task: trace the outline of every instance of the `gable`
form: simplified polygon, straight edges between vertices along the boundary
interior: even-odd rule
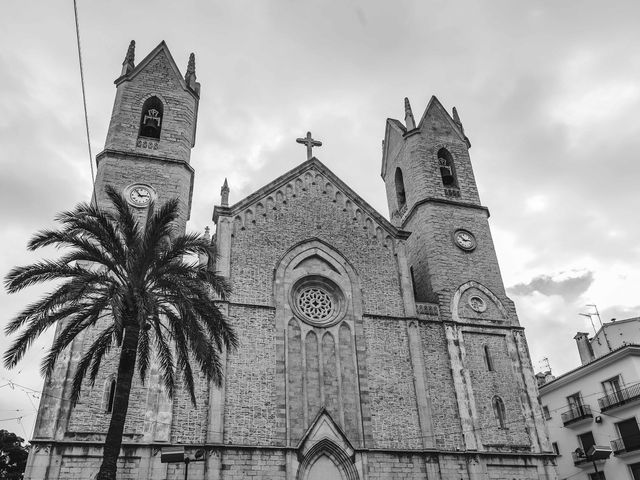
[[[336,204],[341,207],[345,215],[351,215],[354,221],[384,243],[387,237],[403,239],[409,237],[409,232],[400,230],[395,227],[318,160],[314,157],[283,175],[232,206],[228,207],[216,206],[214,210],[213,219],[216,223],[220,215],[233,217],[235,223],[243,227],[253,222],[256,215],[265,215],[267,210],[276,209],[279,204],[295,202],[297,197],[313,188],[319,191],[322,200]]]
[[[417,127],[422,131],[425,127],[429,119],[436,117],[448,125],[453,132],[459,137],[462,142],[469,143],[467,138],[462,131],[460,127],[453,119],[435,96],[432,96],[425,110]]]
[[[132,81],[142,72],[148,68],[153,62],[158,62],[162,63],[167,67],[167,71],[174,77],[174,80],[186,91],[198,99],[198,94],[188,86],[164,40],[141,61],[128,73],[116,79],[114,83],[117,85],[125,81]]]

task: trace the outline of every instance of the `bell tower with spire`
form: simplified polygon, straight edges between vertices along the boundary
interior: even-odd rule
[[[464,447],[470,451],[491,451],[497,445],[529,444],[532,452],[545,452],[550,448],[537,397],[537,390],[526,343],[513,303],[506,295],[488,222],[489,211],[480,201],[469,154],[470,142],[465,133],[456,108],[449,114],[436,97],[432,97],[419,122],[415,122],[409,101],[405,98],[405,123],[392,119],[387,120],[383,146],[382,175],[385,182],[391,221],[398,228],[410,232],[406,245],[406,255],[418,317],[423,313],[437,311],[437,319],[423,315],[421,319],[440,326],[445,340],[456,394],[459,418],[464,435]],[[513,419],[507,431],[505,419]],[[510,405],[505,414],[503,404]]]
[[[132,205],[143,210],[152,199],[161,204],[173,197],[179,198],[181,211],[179,226],[183,230],[189,217],[192,195],[194,171],[190,164],[190,155],[195,141],[200,85],[196,80],[194,53],[189,56],[186,74],[182,76],[164,40],[139,63],[135,64],[135,42],[131,41],[127,51],[120,76],[115,81],[117,91],[104,149],[97,157],[97,173],[95,187],[97,202],[105,202],[105,185],[111,185],[125,194]]]
[[[407,245],[408,261],[412,271],[415,297],[420,301],[436,302],[440,298],[447,303],[458,286],[469,280],[479,281],[508,304],[488,224],[489,211],[480,201],[469,154],[470,142],[465,134],[457,110],[450,116],[436,97],[432,97],[419,123],[415,122],[409,101],[405,98],[405,124],[393,119],[387,119],[383,156],[382,175],[386,185],[388,203],[392,222],[398,227],[412,232]]]

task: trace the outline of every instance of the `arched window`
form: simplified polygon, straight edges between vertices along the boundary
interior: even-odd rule
[[[495,396],[492,401],[494,413],[495,416],[500,428],[505,429],[506,427],[506,413],[505,406],[503,401],[499,396]]]
[[[116,382],[113,378],[107,385],[106,399],[105,412],[108,413],[112,413],[115,396],[116,386]]]
[[[406,204],[406,198],[402,170],[397,166],[395,174],[395,182],[396,194],[397,198],[398,210],[401,210]]]
[[[449,151],[443,147],[438,151],[437,155],[439,167],[443,185],[450,188],[458,188],[454,165],[453,158]]]
[[[493,363],[490,351],[488,346],[486,345],[485,344],[483,348],[484,352],[485,362],[486,366],[489,371],[494,371]]]
[[[142,110],[140,124],[139,136],[143,137],[159,139],[162,126],[163,114],[163,105],[159,98],[155,96],[152,96],[145,101]]]

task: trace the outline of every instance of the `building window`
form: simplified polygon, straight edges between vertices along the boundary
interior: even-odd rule
[[[494,371],[493,361],[491,355],[489,348],[486,344],[483,348],[484,354],[484,358],[486,367],[488,371]]]
[[[416,287],[416,285],[413,267],[412,265],[410,268],[410,273],[413,290],[414,298],[417,302],[417,296],[418,298]]]
[[[580,391],[574,394],[567,397],[568,405],[572,413],[576,416],[581,416],[585,414],[585,411]]]
[[[458,188],[453,159],[451,153],[444,147],[439,150],[437,154],[438,164],[441,176],[443,186],[450,188]]]
[[[495,396],[492,401],[494,413],[496,420],[498,424],[501,429],[506,429],[506,413],[505,406],[503,401],[499,396]]]
[[[582,453],[586,456],[590,448],[595,445],[595,440],[592,432],[591,431],[578,435],[578,439],[582,449]]]
[[[162,126],[163,114],[163,104],[155,95],[146,100],[143,106],[141,115],[139,136],[149,138],[160,139],[160,134]]]
[[[397,203],[398,211],[401,211],[405,207],[406,203],[406,197],[403,176],[401,169],[397,166],[395,173],[395,184]]]
[[[556,442],[552,442],[552,447],[555,454],[559,456],[560,455],[559,450],[558,443]]]
[[[551,415],[548,406],[547,407],[546,405],[542,407],[543,415],[543,416],[545,420],[549,420],[551,419]]]
[[[619,375],[602,382],[602,384],[605,395],[610,396],[612,401],[611,403],[617,403],[622,400],[621,393],[621,386],[620,377]]]
[[[634,463],[636,464],[631,464],[629,467],[631,471],[631,474],[633,478],[633,480],[640,480],[640,463]]]
[[[640,450],[640,430],[635,417],[616,423],[620,438],[614,441],[615,449],[613,450],[628,452],[636,451]]]
[[[112,379],[108,384],[107,396],[106,400],[105,413],[112,413],[114,403],[116,387],[116,380]]]

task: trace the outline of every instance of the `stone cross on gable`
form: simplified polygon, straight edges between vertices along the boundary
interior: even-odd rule
[[[312,139],[311,133],[308,131],[306,137],[302,138],[297,138],[295,142],[306,145],[307,149],[307,160],[312,159],[312,149],[315,145],[316,147],[322,146],[322,142]]]

